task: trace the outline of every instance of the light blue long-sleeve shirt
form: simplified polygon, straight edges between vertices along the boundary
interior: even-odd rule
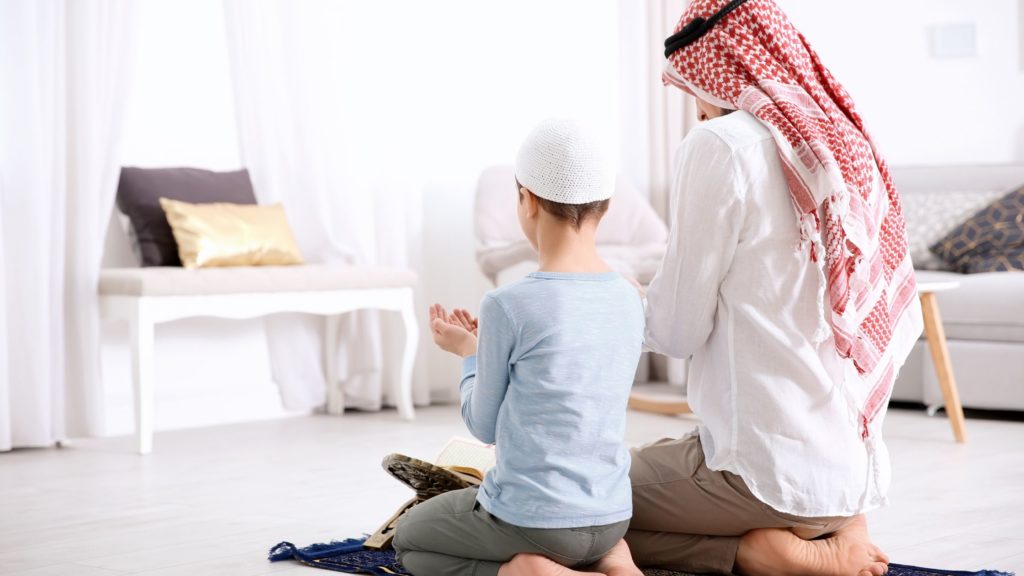
[[[481,441],[496,444],[497,465],[487,474],[477,499],[488,512],[513,525],[535,528],[569,528],[604,525],[630,519],[632,510],[628,449],[623,445],[626,407],[642,346],[645,316],[638,291],[617,273],[579,274],[536,272],[522,280],[490,292],[485,296],[480,309],[478,354],[464,359],[461,387],[462,416],[471,433]]]

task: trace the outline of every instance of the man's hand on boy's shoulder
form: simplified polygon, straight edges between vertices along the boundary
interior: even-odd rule
[[[476,338],[478,322],[469,312],[463,309],[455,309],[451,315],[439,304],[434,304],[429,310],[431,330],[434,341],[441,349],[463,357],[471,356],[476,354],[477,342]]]

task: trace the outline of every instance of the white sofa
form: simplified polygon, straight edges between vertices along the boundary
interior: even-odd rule
[[[992,165],[985,166],[902,167],[893,169],[894,178],[902,196],[911,250],[920,280],[956,280],[960,287],[937,295],[954,371],[963,405],[969,408],[997,410],[1024,410],[1024,272],[1005,272],[965,275],[940,269],[941,263],[926,248],[975,212],[1000,196],[1024,185],[1024,165]],[[923,341],[918,343],[899,376],[893,394],[893,400],[923,403],[933,409],[940,407],[943,401],[926,345]]]

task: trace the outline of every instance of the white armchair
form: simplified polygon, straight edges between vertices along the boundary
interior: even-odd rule
[[[667,228],[647,201],[621,176],[617,179],[615,195],[598,231],[597,239],[599,252],[606,262],[621,273],[635,277],[644,285],[651,280],[664,254],[667,237]],[[476,194],[474,228],[478,243],[476,257],[481,270],[493,284],[498,285],[498,277],[501,272],[523,262],[536,262],[536,254],[523,235],[512,212],[517,200],[513,166],[499,165],[485,169],[479,179]]]

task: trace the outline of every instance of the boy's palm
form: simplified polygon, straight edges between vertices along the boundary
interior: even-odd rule
[[[476,336],[478,335],[478,319],[474,318],[466,309],[454,309],[451,317],[456,323],[469,332]]]
[[[459,309],[450,314],[439,304],[432,305],[429,311],[432,335],[435,342],[442,349],[463,357],[472,355],[476,353],[476,326],[477,322],[467,311]]]

